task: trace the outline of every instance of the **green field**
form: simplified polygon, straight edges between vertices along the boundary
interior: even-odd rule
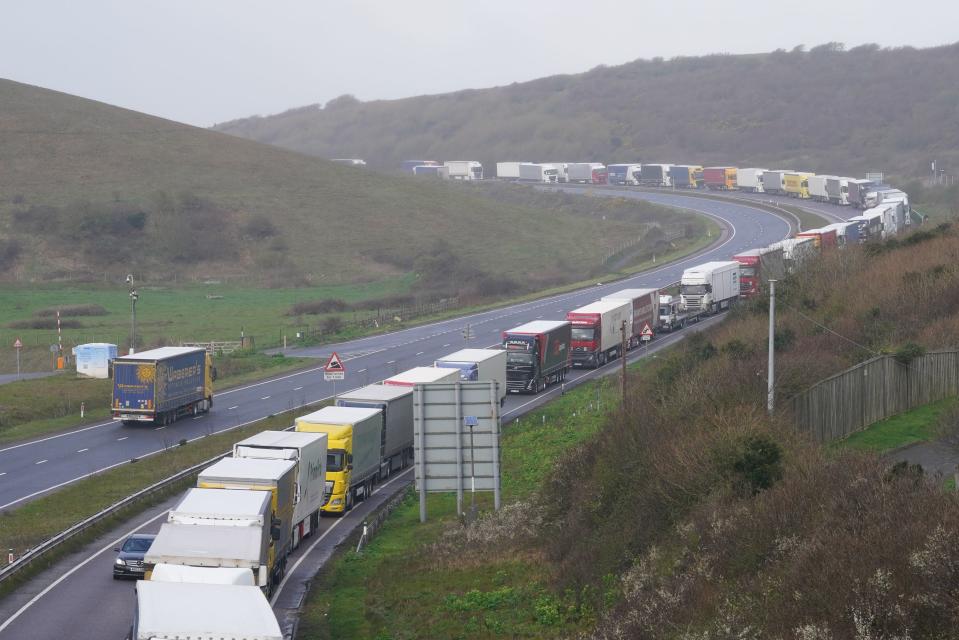
[[[844,448],[882,453],[910,444],[931,440],[937,436],[937,425],[940,418],[944,413],[956,405],[957,400],[953,397],[944,400],[924,405],[874,424],[863,430],[833,444],[833,448]]]

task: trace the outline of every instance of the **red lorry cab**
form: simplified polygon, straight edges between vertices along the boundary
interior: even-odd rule
[[[747,297],[760,293],[761,287],[761,276],[760,272],[761,264],[761,250],[755,249],[740,254],[733,257],[733,259],[741,264],[740,277],[740,295]]]

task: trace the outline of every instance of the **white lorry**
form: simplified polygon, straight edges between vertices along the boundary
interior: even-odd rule
[[[763,176],[766,169],[760,168],[738,168],[737,179],[738,188],[742,191],[760,193],[764,193]]]
[[[412,387],[418,384],[422,384],[438,382],[454,382],[459,379],[458,371],[453,371],[446,369],[440,369],[433,367],[415,367],[382,381],[386,385]]]
[[[819,251],[814,237],[802,237],[798,238],[789,238],[773,244],[768,247],[771,249],[781,249],[783,253],[783,258],[785,270],[787,274],[793,273],[800,268],[805,261],[818,255]]]
[[[136,607],[129,637],[133,640],[152,640],[182,638],[228,638],[232,640],[285,640],[279,625],[266,596],[256,587],[238,585],[149,581],[138,581],[136,585]]]
[[[233,448],[233,458],[291,460],[296,463],[296,480],[294,502],[292,548],[297,548],[302,539],[312,534],[319,526],[320,509],[326,504],[329,496],[325,491],[326,482],[327,436],[321,433],[301,433],[285,431],[264,431],[235,444]]]
[[[470,181],[483,179],[483,168],[481,163],[477,161],[447,161],[443,163],[447,170],[447,178],[457,180],[466,180]]]
[[[567,166],[567,176],[569,182],[574,182],[590,184],[606,184],[606,167],[601,163],[591,163],[569,163]]]
[[[808,189],[810,198],[823,202],[829,201],[829,194],[827,188],[827,183],[829,179],[838,180],[838,176],[818,175],[809,176],[808,181]]]
[[[671,332],[685,327],[687,323],[692,322],[697,320],[701,314],[690,314],[682,304],[681,300],[678,296],[666,295],[659,295],[659,305],[658,309],[659,313],[658,327],[660,331],[664,331]]]
[[[715,261],[693,267],[684,271],[681,278],[680,287],[681,303],[691,313],[702,312],[711,314],[727,308],[738,299],[740,292],[740,263],[735,261]]]
[[[558,170],[552,165],[546,164],[522,163],[519,167],[519,180],[526,182],[549,183],[558,183]]]
[[[565,183],[569,182],[568,173],[568,163],[562,162],[544,162],[540,164],[547,164],[552,166],[556,168],[558,173],[558,183]]]
[[[506,375],[507,351],[500,349],[463,349],[436,360],[434,364],[435,368],[451,368],[459,371],[460,381],[495,381],[499,383],[500,405],[504,403],[507,392]]]

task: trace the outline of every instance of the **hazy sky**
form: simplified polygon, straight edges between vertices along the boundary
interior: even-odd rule
[[[554,74],[583,72],[599,64],[616,65],[641,57],[754,52],[839,41],[851,46],[873,41],[884,46],[931,46],[959,41],[959,3],[954,0],[807,0],[791,3],[761,1],[607,0],[404,0],[362,1],[300,0],[9,0],[0,11],[0,77],[38,85],[201,126],[255,114],[269,114],[351,93],[364,101],[500,85]]]

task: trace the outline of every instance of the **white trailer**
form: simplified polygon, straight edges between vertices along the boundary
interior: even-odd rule
[[[552,165],[547,164],[523,163],[519,167],[519,179],[524,182],[550,183],[554,183],[558,182],[558,170]]]
[[[443,163],[448,171],[447,178],[457,180],[466,180],[470,181],[483,179],[483,168],[481,163],[477,161],[447,161]]]
[[[449,368],[459,370],[460,381],[496,381],[499,385],[500,404],[503,404],[507,393],[506,374],[507,352],[501,349],[463,349],[443,357],[435,361],[434,366],[438,368]]]
[[[525,162],[496,162],[496,177],[500,179],[505,179],[514,180],[520,178],[519,166]]]
[[[383,384],[388,385],[412,387],[418,384],[422,384],[438,382],[454,382],[459,379],[458,371],[445,369],[440,369],[433,367],[415,367],[406,371],[396,375],[383,381]]]
[[[302,539],[312,534],[319,526],[320,509],[325,505],[329,496],[325,493],[326,465],[328,442],[327,435],[322,433],[303,433],[284,431],[264,431],[235,444],[233,448],[233,458],[241,458],[291,460],[296,463],[296,481],[294,503],[292,544],[294,549],[298,546]]]
[[[766,169],[760,168],[739,168],[737,174],[737,182],[739,190],[759,193],[764,193],[763,176]]]
[[[271,522],[272,496],[271,492],[257,490],[225,492],[219,489],[190,488],[177,506],[168,512],[167,521],[172,524],[256,527],[270,526]]]
[[[819,251],[814,237],[802,237],[786,239],[770,245],[769,249],[782,249],[784,262],[786,273],[794,273],[805,261],[818,255]]]
[[[200,567],[244,568],[251,571],[257,586],[270,591],[280,581],[271,564],[279,561],[271,544],[271,527],[268,523],[264,526],[207,525],[164,523],[144,557],[148,578],[153,564],[167,564]]]
[[[217,584],[251,586],[256,586],[252,574],[249,570],[242,568],[208,567],[194,567],[182,565],[174,565],[161,563],[154,566],[149,581],[157,582],[203,584]]]
[[[680,288],[682,305],[690,312],[715,313],[728,307],[740,296],[740,263],[736,261],[713,261],[685,270],[681,278]]]
[[[567,174],[569,182],[592,183],[597,182],[601,182],[597,177],[598,173],[605,174],[606,168],[603,163],[569,163],[567,166]]]
[[[285,640],[268,600],[257,587],[219,584],[185,584],[169,582],[138,581],[136,585],[136,607],[130,635],[131,640],[151,640],[185,638],[228,638],[232,640]]]
[[[602,300],[628,300],[632,307],[632,332],[629,338],[628,348],[632,349],[639,345],[643,340],[642,332],[647,324],[654,332],[658,324],[659,314],[659,290],[647,288],[635,288],[621,290],[603,297]]]
[[[829,194],[827,188],[827,183],[829,179],[838,180],[838,176],[820,175],[811,175],[807,181],[809,194],[810,198],[823,202],[829,201]]]

